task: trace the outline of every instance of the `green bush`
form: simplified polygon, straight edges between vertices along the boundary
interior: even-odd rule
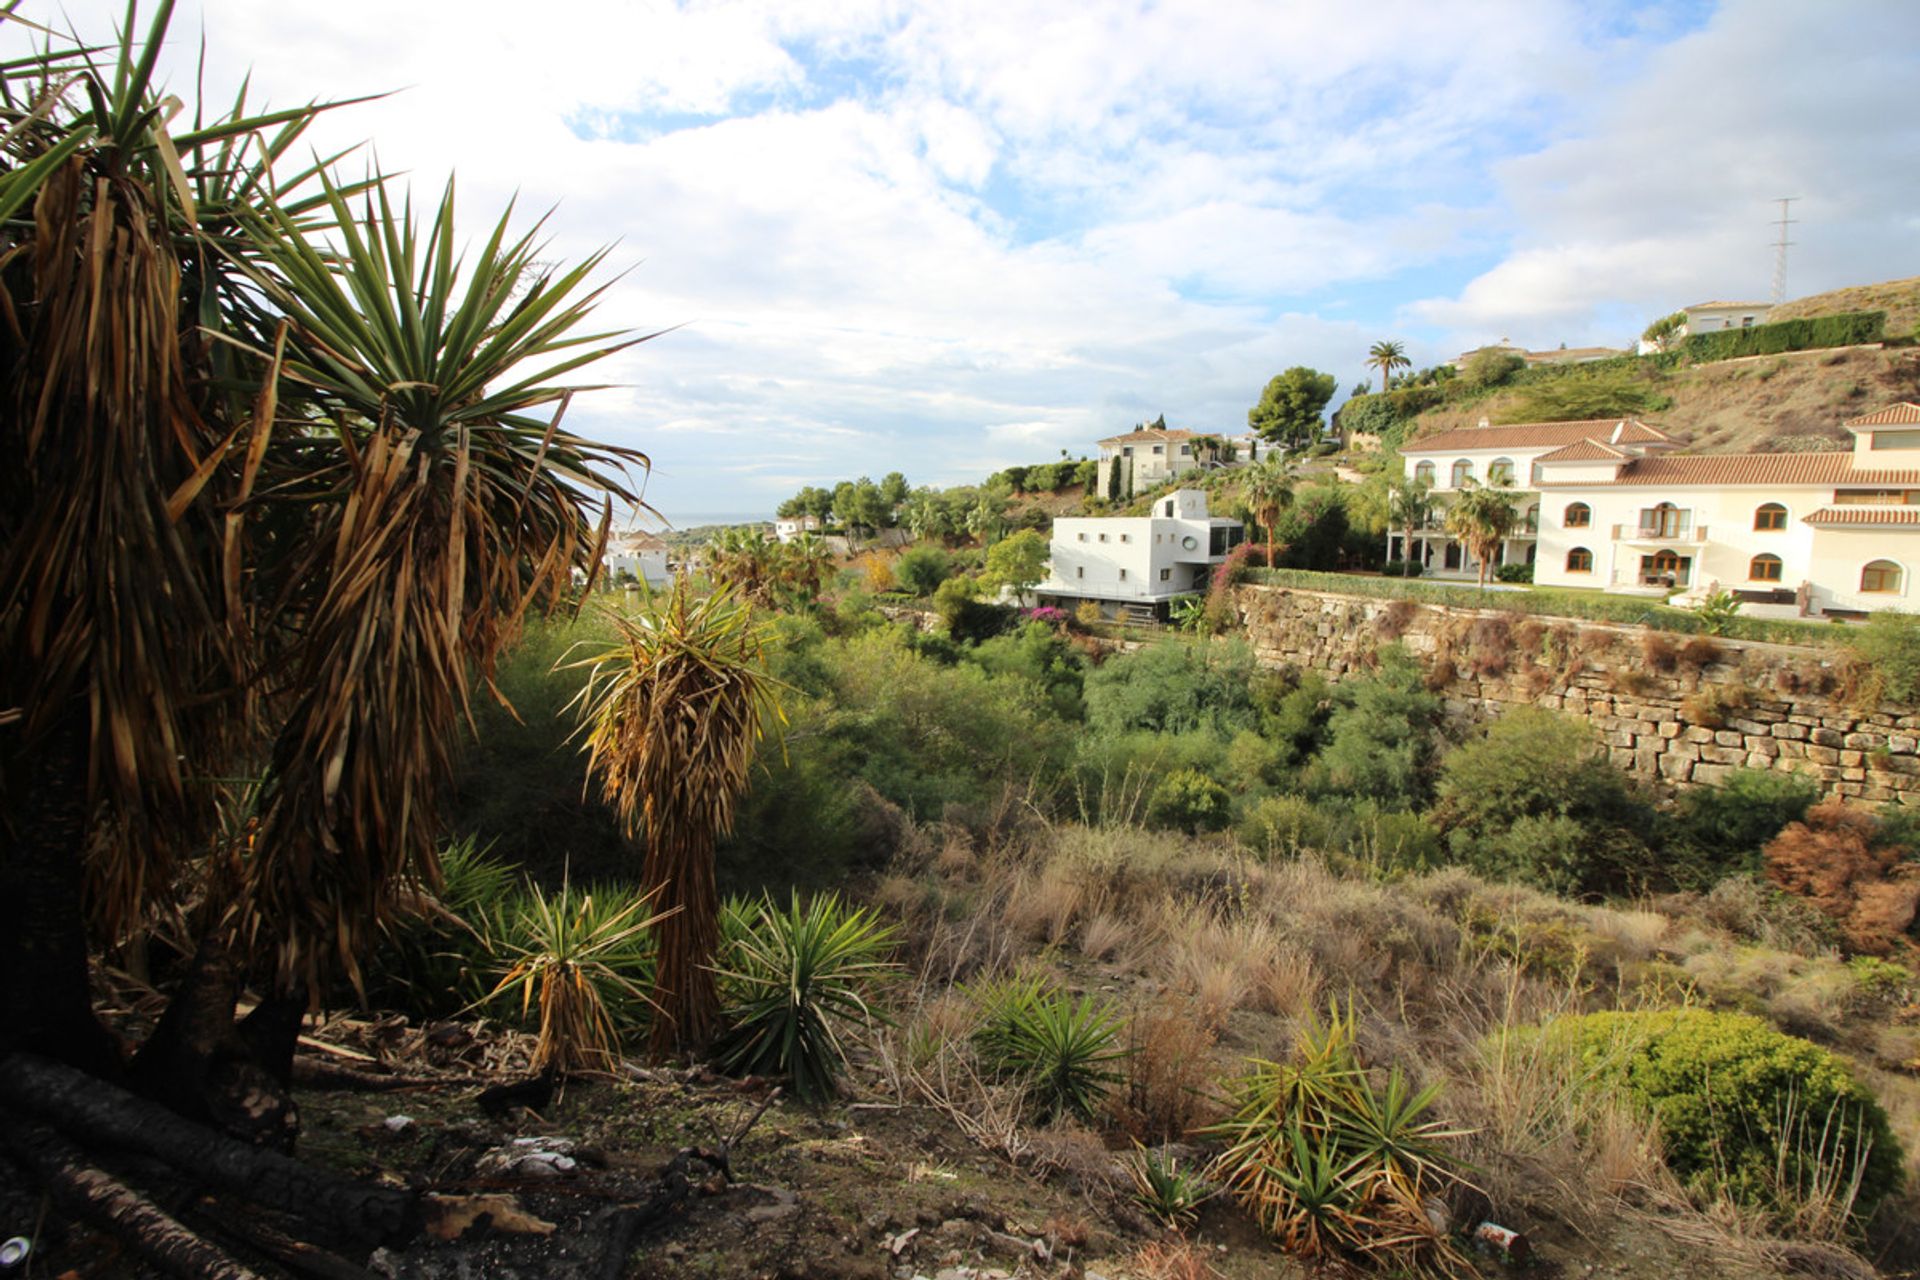
[[[1878,342],[1884,338],[1886,312],[1873,311],[1836,314],[1688,335],[1682,349],[1688,361],[1703,363],[1759,355]]]
[[[1554,377],[1531,382],[1522,388],[1513,407],[1501,415],[1504,422],[1563,421],[1644,414],[1670,407],[1671,400],[1656,389],[1635,361],[1636,367],[1597,367],[1590,365],[1574,366]]]
[[[1139,728],[1172,733],[1204,728],[1223,735],[1255,727],[1256,715],[1250,690],[1257,670],[1251,650],[1244,642],[1167,640],[1131,654],[1112,658],[1087,674],[1084,689],[1088,725],[1097,733],[1118,734]]]
[[[1598,1013],[1558,1020],[1543,1029],[1547,1043],[1577,1055],[1596,1081],[1621,1089],[1658,1121],[1669,1167],[1703,1191],[1723,1190],[1741,1202],[1786,1213],[1837,1181],[1842,1188],[1857,1167],[1861,1179],[1853,1207],[1862,1218],[1902,1184],[1903,1156],[1882,1106],[1839,1057],[1805,1040],[1781,1033],[1754,1016],[1697,1010]]]
[[[1415,807],[1425,799],[1436,751],[1441,699],[1424,688],[1422,668],[1402,649],[1395,645],[1382,651],[1379,669],[1367,677],[1343,681],[1330,692],[1331,711],[1326,722],[1326,742],[1302,777],[1309,792],[1317,796],[1363,795],[1389,808]]]
[[[909,547],[893,565],[894,578],[903,587],[918,597],[931,597],[953,573],[953,559],[943,548],[925,544]]]
[[[1236,836],[1248,848],[1267,855],[1295,855],[1306,850],[1322,850],[1328,847],[1334,824],[1313,801],[1302,795],[1278,794],[1263,797],[1250,806],[1236,826]]]
[[[1379,436],[1386,442],[1391,438],[1396,445],[1408,420],[1391,395],[1370,394],[1351,398],[1340,409],[1336,420],[1339,430],[1350,437],[1355,434],[1369,434]]]
[[[1498,581],[1504,583],[1531,583],[1534,579],[1535,566],[1530,563],[1517,563],[1513,564],[1502,564],[1496,568],[1495,576]]]
[[[1035,978],[1013,978],[974,992],[983,1020],[973,1040],[985,1067],[999,1077],[1017,1080],[1029,1090],[1031,1103],[1042,1121],[1064,1116],[1090,1120],[1121,1076],[1115,1067],[1127,1055],[1116,1039],[1120,1019],[1112,1005],[1084,994],[1078,999]]]
[[[846,1057],[840,1029],[868,1021],[874,1016],[867,1002],[874,986],[894,968],[889,958],[896,932],[864,909],[849,909],[835,894],[817,896],[804,906],[796,893],[784,908],[765,896],[755,904],[729,903],[718,962],[722,1015],[728,1029],[716,1046],[718,1062],[727,1071],[784,1077],[801,1100],[815,1103],[831,1096]]]
[[[1064,720],[1079,720],[1084,714],[1082,695],[1085,672],[1085,658],[1053,626],[1034,621],[960,651],[961,660],[973,662],[990,674],[1021,678],[1044,690],[1054,713]]]
[[[1803,820],[1808,809],[1821,797],[1820,784],[1802,775],[1769,770],[1739,769],[1730,774],[1721,787],[1695,787],[1679,795],[1674,816],[1680,837],[1696,851],[1694,862],[1703,878],[1712,881],[1729,874],[1759,873],[1763,847],[1789,823]]]
[[[1206,775],[1195,770],[1179,770],[1167,776],[1155,787],[1149,803],[1147,817],[1152,825],[1194,833],[1222,829],[1229,823],[1233,801],[1226,788]]]
[[[519,878],[511,866],[491,856],[469,836],[447,842],[439,852],[442,884],[436,893],[419,884],[400,896],[400,916],[383,930],[381,943],[366,967],[367,999],[376,1007],[401,1009],[420,1019],[450,1017],[486,995],[495,948],[492,911],[517,893]]]
[[[1475,390],[1484,390],[1505,384],[1526,366],[1525,359],[1515,354],[1491,348],[1487,348],[1476,352],[1467,360],[1461,372],[1459,381],[1464,387]]]
[[[1562,893],[1595,893],[1635,889],[1670,871],[1648,848],[1655,813],[1624,772],[1612,764],[1590,726],[1542,709],[1521,706],[1493,721],[1482,736],[1455,749],[1440,764],[1438,816],[1455,856],[1491,878],[1520,879]]]
[[[1920,700],[1920,616],[1888,611],[1874,613],[1866,627],[1853,632],[1850,647],[1859,662],[1868,669],[1874,692],[1884,699],[1904,703]]]

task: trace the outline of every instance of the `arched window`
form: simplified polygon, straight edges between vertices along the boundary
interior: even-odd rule
[[[1566,559],[1566,570],[1570,573],[1588,573],[1592,571],[1592,553],[1587,547],[1574,547],[1568,551]]]
[[[1451,474],[1451,487],[1460,488],[1465,486],[1467,482],[1473,479],[1473,466],[1470,460],[1460,459],[1453,464]]]
[[[1776,503],[1768,503],[1760,506],[1755,511],[1753,527],[1756,531],[1766,531],[1785,530],[1787,522],[1787,511],[1783,505]]]
[[[1781,580],[1783,567],[1781,557],[1769,554],[1754,556],[1750,563],[1749,578],[1755,581],[1777,582]]]
[[[1515,477],[1514,462],[1509,458],[1498,458],[1489,464],[1487,476],[1489,485],[1513,484]]]
[[[1680,558],[1673,550],[1663,549],[1651,557],[1651,569],[1654,574],[1666,576],[1677,575],[1680,568]]]
[[[1416,466],[1414,476],[1416,483],[1432,486],[1436,475],[1436,468],[1434,463],[1430,461],[1421,461]]]
[[[1563,524],[1565,528],[1585,528],[1591,525],[1591,510],[1588,504],[1581,502],[1574,502],[1567,506],[1564,513]]]
[[[1867,564],[1862,571],[1860,589],[1863,593],[1898,593],[1902,592],[1903,571],[1896,563],[1884,560],[1877,560]]]
[[[1687,522],[1682,513],[1671,502],[1663,502],[1650,509],[1642,509],[1640,531],[1642,537],[1674,538],[1686,533]]]

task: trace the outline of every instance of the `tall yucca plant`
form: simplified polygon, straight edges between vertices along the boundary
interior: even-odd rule
[[[541,266],[537,239],[499,226],[467,261],[456,252],[448,198],[423,227],[379,178],[336,185],[321,158],[288,178],[279,169],[318,109],[248,115],[244,92],[220,119],[170,133],[183,108],[153,91],[153,71],[172,11],[164,1],[141,42],[134,9],[105,67],[76,42],[0,68],[0,371],[0,747],[0,896],[14,912],[0,939],[0,1048],[24,1045],[111,1069],[115,1054],[89,1015],[83,901],[100,937],[126,937],[170,891],[185,854],[207,847],[215,779],[267,761],[255,840],[221,862],[198,926],[204,989],[174,1007],[216,1011],[238,972],[276,971],[285,988],[334,961],[352,970],[403,869],[433,877],[433,811],[473,672],[482,678],[526,607],[594,568],[621,466],[640,454],[588,444],[559,428],[567,375],[622,345],[582,324],[597,295],[583,284],[600,259],[560,272]],[[190,1051],[205,1060],[211,1040],[195,1031]]]
[[[769,722],[783,723],[776,682],[762,666],[768,630],[728,588],[697,597],[684,576],[635,619],[613,614],[619,642],[574,662],[589,672],[577,703],[584,727],[589,772],[631,833],[645,827],[645,882],[663,918],[658,928],[657,1006],[650,1047],[657,1053],[705,1050],[718,1028],[718,1002],[713,965],[718,942],[719,901],[714,856],[717,839],[732,830],[736,802],[746,788],[756,746]]]

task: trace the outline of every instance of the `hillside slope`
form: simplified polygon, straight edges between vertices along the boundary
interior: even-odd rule
[[[1920,320],[1920,276],[1868,285],[1853,286],[1788,301],[1773,311],[1768,319],[1782,321],[1855,311],[1883,310],[1887,312],[1886,334],[1898,338],[1912,334]]]
[[[1818,450],[1850,447],[1843,421],[1893,402],[1920,397],[1920,366],[1910,348],[1816,351],[1688,367],[1664,373],[1649,368],[1644,375],[1654,390],[1672,400],[1669,408],[1639,416],[1684,441],[1688,452],[1766,452]],[[1524,420],[1517,412],[1525,392],[1520,389],[1503,389],[1470,403],[1439,406],[1418,416],[1409,439],[1476,424],[1483,418],[1495,423]]]

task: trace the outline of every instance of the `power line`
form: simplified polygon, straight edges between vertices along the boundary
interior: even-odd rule
[[[1791,203],[1798,201],[1799,197],[1777,198],[1781,213],[1777,220],[1778,238],[1774,245],[1776,254],[1772,285],[1771,303],[1776,306],[1784,301],[1788,248],[1796,242],[1788,240],[1788,227],[1799,220],[1789,217]]]

